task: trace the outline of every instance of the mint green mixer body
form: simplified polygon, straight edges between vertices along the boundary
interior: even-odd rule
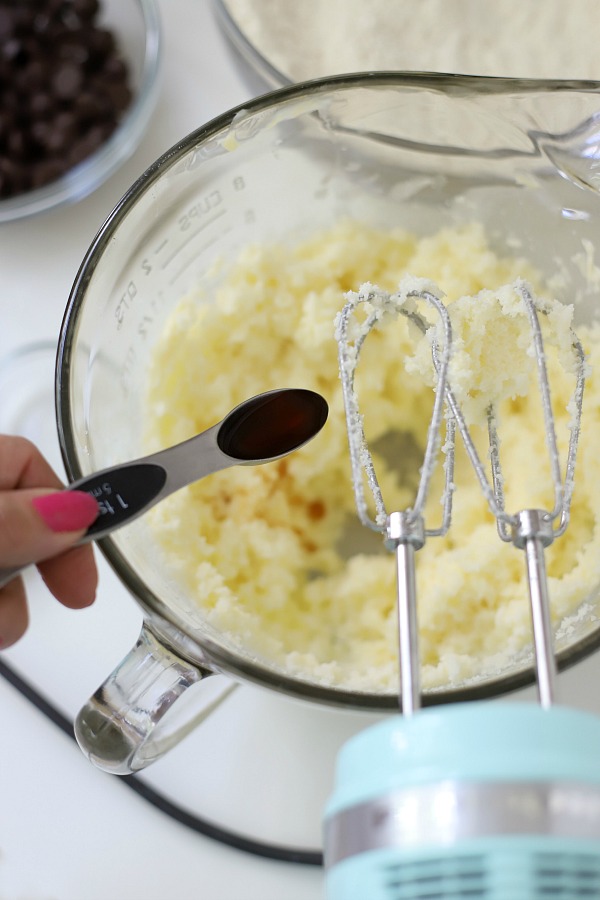
[[[394,717],[356,735],[342,749],[338,757],[334,789],[325,812],[325,863],[328,900],[448,900],[455,897],[488,900],[544,900],[600,897],[600,718],[591,714],[558,706],[545,709],[536,704],[489,701],[429,708],[412,717]]]

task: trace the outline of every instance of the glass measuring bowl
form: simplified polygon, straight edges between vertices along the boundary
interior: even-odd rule
[[[484,224],[498,253],[523,255],[550,279],[560,265],[569,303],[578,295],[578,321],[594,319],[598,305],[596,284],[575,260],[598,237],[599,221],[600,96],[595,83],[524,81],[453,76],[387,73],[344,76],[284,88],[227,113],[182,140],[154,164],[132,187],[100,230],[85,258],[72,289],[60,337],[57,371],[57,410],[61,447],[70,478],[143,454],[145,388],[152,349],[177,301],[200,286],[209,298],[223,277],[223,265],[249,243],[301,239],[346,217],[378,227],[402,227],[422,235],[475,219]],[[105,769],[123,773],[139,769],[156,759],[203,715],[188,689],[217,671],[302,699],[354,709],[381,710],[397,708],[397,695],[333,687],[289,674],[245,651],[208,624],[193,600],[164,564],[145,520],[102,540],[102,551],[143,609],[145,622],[138,645],[95,694],[77,717],[77,737],[87,755]],[[444,703],[495,695],[529,684],[534,679],[531,656],[523,656],[498,673],[424,693],[424,703]],[[598,585],[590,584],[589,612],[556,637],[559,666],[571,664],[600,646],[596,598]],[[235,379],[235,353],[224,342],[223,365]]]

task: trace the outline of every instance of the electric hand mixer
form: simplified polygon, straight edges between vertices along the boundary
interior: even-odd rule
[[[387,548],[396,550],[402,714],[357,735],[343,747],[338,759],[335,788],[325,814],[325,860],[328,896],[333,900],[430,900],[464,897],[497,900],[600,897],[600,717],[553,705],[555,665],[543,550],[567,528],[579,432],[586,363],[580,343],[573,334],[572,349],[576,374],[566,474],[562,481],[541,330],[535,300],[526,284],[516,284],[532,330],[532,346],[540,389],[555,499],[553,510],[525,509],[513,515],[505,511],[503,475],[493,406],[487,408],[492,480],[490,484],[447,376],[452,340],[449,316],[438,296],[424,283],[392,296],[370,285],[349,298],[337,322],[337,335],[356,507],[362,523],[384,534]],[[496,518],[500,538],[525,550],[540,704],[481,702],[463,703],[418,711],[420,699],[414,551],[422,546],[426,537],[444,534],[450,524],[455,426],[460,433],[491,512]],[[365,435],[354,383],[355,371],[365,337],[387,313],[407,315],[423,333],[429,325],[415,310],[420,301],[435,309],[442,324],[431,344],[436,383],[435,400],[415,504],[402,512],[386,512]],[[444,514],[441,528],[429,530],[423,524],[423,506],[439,447],[444,404],[446,411]],[[363,475],[375,500],[375,520],[367,514]],[[360,323],[354,313],[363,303],[367,312]]]

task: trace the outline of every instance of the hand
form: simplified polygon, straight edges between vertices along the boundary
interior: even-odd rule
[[[0,435],[0,568],[36,563],[43,579],[50,591],[61,603],[70,608],[85,608],[95,600],[97,573],[91,546],[73,547],[99,513],[97,502],[88,493],[61,491],[62,483],[38,449],[25,438]],[[25,632],[29,621],[24,584],[18,576],[0,590],[0,650],[14,644]]]

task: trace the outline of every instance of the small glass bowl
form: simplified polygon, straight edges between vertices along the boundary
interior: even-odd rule
[[[0,224],[34,215],[64,205],[79,201],[93,192],[104,182],[133,154],[140,142],[155,107],[158,94],[161,51],[161,35],[160,20],[156,0],[102,0],[99,24],[113,32],[123,56],[129,65],[133,99],[114,132],[102,146],[55,181],[40,188],[0,200]]]

